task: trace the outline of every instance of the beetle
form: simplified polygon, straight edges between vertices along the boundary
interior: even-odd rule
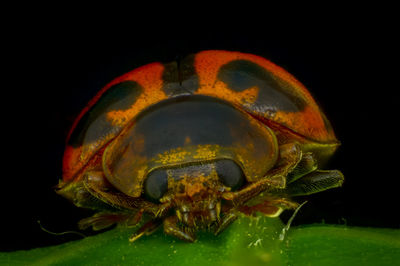
[[[76,119],[68,136],[63,161],[63,177],[57,186],[56,192],[72,201],[77,206],[96,210],[96,214],[79,222],[81,228],[103,229],[116,223],[134,226],[144,220],[143,224],[131,237],[130,242],[151,233],[162,225],[165,233],[186,241],[192,242],[196,240],[196,230],[209,230],[218,235],[242,213],[252,215],[260,214],[276,218],[284,209],[295,209],[299,205],[291,199],[295,196],[306,195],[341,186],[345,178],[339,170],[321,170],[320,166],[332,155],[339,145],[330,123],[309,92],[301,83],[285,70],[262,57],[246,53],[217,50],[197,52],[177,62],[148,64],[133,70],[113,80],[97,93]]]

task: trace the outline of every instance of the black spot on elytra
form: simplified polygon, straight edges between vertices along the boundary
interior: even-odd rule
[[[235,60],[223,65],[219,70],[217,78],[227,84],[230,89],[239,92],[255,86],[259,88],[259,94],[255,103],[257,106],[268,107],[263,109],[287,111],[292,112],[301,111],[306,106],[306,102],[284,81],[279,79],[270,72],[257,64],[246,60]]]
[[[139,84],[133,81],[125,81],[110,87],[90,109],[82,117],[75,128],[69,140],[69,145],[76,147],[82,145],[83,142],[93,142],[114,131],[121,130],[110,125],[106,119],[106,113],[115,110],[125,110],[130,108],[141,94],[143,89]]]
[[[179,68],[180,78],[180,82],[182,86],[185,90],[190,92],[192,94],[198,89],[199,85],[198,74],[197,76],[196,70],[194,64],[195,55],[194,54],[186,57],[182,60],[180,61]]]
[[[177,62],[167,63],[169,64],[163,64],[165,68],[162,77],[163,81],[163,85],[162,89],[169,97],[178,96],[176,95],[193,94],[198,88],[198,78],[195,70],[194,63],[194,55],[190,55]]]
[[[170,63],[164,64],[164,69],[162,77],[163,82],[163,86],[162,89],[166,94],[166,95],[170,97],[176,95],[181,94],[182,89],[180,85],[179,78],[178,67],[177,62],[172,62]]]

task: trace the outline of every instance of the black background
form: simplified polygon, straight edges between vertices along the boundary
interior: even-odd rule
[[[58,232],[77,230],[77,221],[90,215],[90,211],[80,210],[54,192],[53,188],[61,177],[62,156],[67,133],[78,113],[98,90],[114,78],[141,65],[156,61],[169,62],[200,50],[217,49],[240,51],[260,55],[285,68],[307,86],[329,118],[342,145],[326,168],[341,170],[345,176],[344,187],[308,197],[309,201],[295,218],[294,224],[327,223],[380,227],[400,228],[400,221],[397,216],[399,187],[395,185],[399,177],[398,148],[398,83],[395,79],[398,74],[391,33],[382,30],[385,26],[375,28],[374,22],[368,24],[358,23],[352,24],[334,25],[311,28],[292,25],[279,34],[272,34],[267,26],[251,31],[244,29],[226,30],[222,27],[218,28],[185,31],[183,27],[175,27],[172,35],[170,27],[156,31],[151,27],[138,33],[135,26],[130,29],[87,25],[59,25],[51,29],[48,23],[28,26],[24,31],[13,33],[13,41],[5,54],[10,60],[8,70],[10,83],[3,88],[3,130],[7,135],[2,139],[4,148],[2,186],[2,232],[1,250],[17,250],[57,244],[81,237],[71,234],[56,237],[40,229],[37,220],[48,230]],[[281,216],[286,221],[289,213]]]

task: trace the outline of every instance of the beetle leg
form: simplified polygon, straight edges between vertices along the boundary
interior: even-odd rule
[[[298,203],[290,200],[286,198],[277,198],[268,202],[270,206],[274,206],[279,208],[282,209],[296,209],[299,205]]]
[[[267,178],[253,183],[241,190],[236,192],[223,192],[222,197],[226,200],[232,201],[233,205],[238,206],[236,205],[241,205],[245,202],[254,197],[263,191],[278,188],[285,188],[285,177],[279,175],[272,178]]]
[[[291,196],[298,196],[307,195],[323,191],[332,188],[340,187],[343,184],[344,178],[343,174],[337,170],[317,170],[310,173],[290,184],[289,184],[287,188],[282,191]]]
[[[230,211],[226,213],[225,214],[222,218],[218,223],[214,231],[214,234],[217,235],[227,228],[228,226],[238,218],[237,214],[233,211]]]
[[[250,215],[254,215],[258,212],[260,212],[269,217],[277,217],[281,214],[283,210],[288,209],[293,209],[298,208],[299,204],[288,199],[284,198],[276,198],[274,199],[266,200],[260,203],[253,205],[246,204],[239,207],[238,210],[243,213],[250,216]]]
[[[128,227],[132,227],[137,225],[142,219],[144,211],[144,209],[140,209],[135,213],[134,214],[129,216],[126,220],[126,224]]]
[[[137,225],[141,221],[144,210],[139,210],[135,213],[117,212],[103,212],[97,213],[90,217],[82,219],[78,222],[78,226],[82,231],[90,227],[95,231],[101,230],[111,226],[116,223],[124,223],[130,227]]]
[[[249,185],[243,189],[239,191],[235,192],[227,192],[223,193],[222,197],[227,200],[231,200],[234,205],[241,205],[245,202],[256,196],[260,193],[267,190],[284,189],[286,186],[286,178],[288,174],[296,167],[301,160],[302,156],[302,152],[299,144],[295,142],[281,145],[280,150],[280,158],[275,168],[270,172],[263,178]]]
[[[86,208],[96,210],[101,210],[110,209],[110,211],[115,210],[103,201],[100,200],[87,190],[82,181],[78,181],[74,182],[66,183],[62,182],[55,187],[56,192],[69,200],[78,207]]]
[[[288,174],[287,179],[287,184],[289,184],[310,173],[316,170],[318,167],[317,161],[314,156],[311,152],[308,152],[303,154],[301,159],[293,170]]]
[[[144,235],[149,235],[153,233],[161,224],[161,219],[155,219],[147,222],[138,230],[129,238],[130,243],[135,241]]]
[[[108,182],[104,176],[103,172],[90,171],[85,174],[84,183],[85,188],[92,194],[97,198],[110,205],[116,208],[121,209],[125,209],[137,211],[139,209],[144,209],[150,212],[155,212],[159,209],[158,205],[144,200],[140,198],[136,198],[130,197],[114,189]]]
[[[194,233],[187,227],[182,227],[178,226],[178,218],[175,216],[171,216],[164,219],[164,231],[165,233],[176,237],[185,241],[192,242],[196,241],[196,237]]]
[[[303,154],[300,145],[296,142],[292,142],[294,143],[289,143],[281,145],[279,149],[279,159],[275,168],[270,171],[266,177],[266,178],[272,176],[280,175],[286,177],[294,170],[302,159]]]
[[[79,229],[84,230],[90,227],[92,227],[94,231],[96,231],[104,229],[113,225],[113,224],[121,222],[127,219],[128,219],[128,215],[124,213],[96,213],[96,214],[90,217],[80,220],[78,224]]]

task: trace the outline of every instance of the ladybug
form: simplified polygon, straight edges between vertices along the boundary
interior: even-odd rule
[[[288,72],[260,56],[245,53],[219,50],[209,50],[190,55],[179,62],[165,63],[151,63],[133,70],[113,80],[97,93],[76,119],[68,136],[63,161],[63,176],[56,189],[57,193],[72,201],[77,206],[96,210],[96,214],[79,222],[80,228],[102,229],[117,223],[132,226],[141,223],[141,227],[131,236],[130,242],[151,233],[162,225],[166,234],[191,242],[196,241],[196,230],[210,230],[217,235],[230,225],[240,214],[253,215],[259,213],[271,217],[278,217],[283,210],[296,208],[298,204],[291,199],[295,196],[306,195],[341,186],[345,178],[339,170],[320,170],[320,166],[331,156],[340,144],[333,131],[331,125],[306,88]]]

